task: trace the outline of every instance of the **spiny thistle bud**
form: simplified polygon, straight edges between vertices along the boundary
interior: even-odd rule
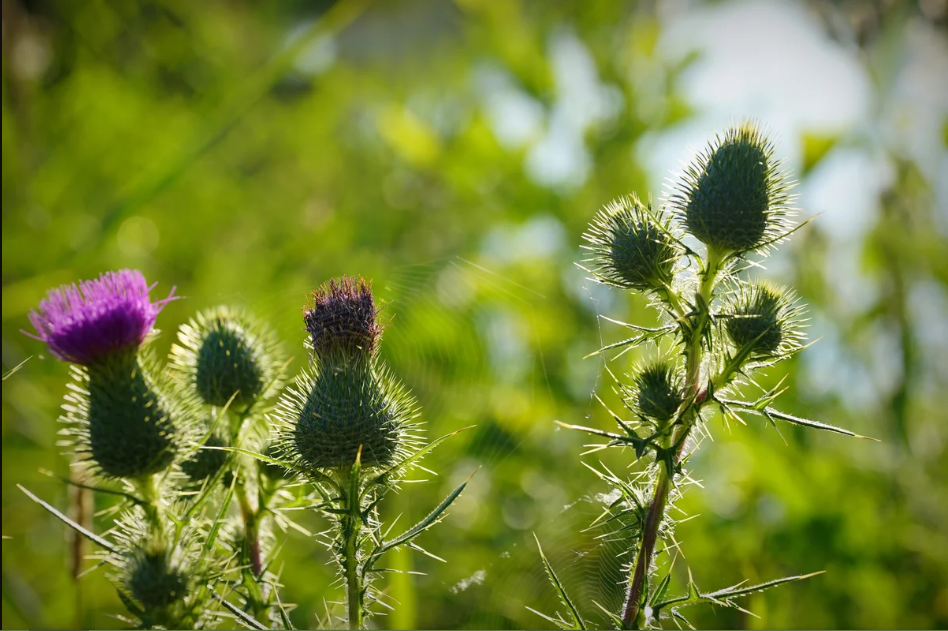
[[[103,274],[98,279],[52,289],[29,318],[39,332],[36,338],[46,342],[55,357],[83,366],[73,372],[80,386],[67,396],[65,420],[76,426],[77,451],[89,458],[104,476],[136,478],[159,472],[171,464],[177,450],[179,434],[174,403],[164,394],[151,365],[139,352],[139,347],[151,331],[158,313],[173,296],[152,304],[148,295],[150,289],[140,271],[122,270]]]
[[[201,448],[180,463],[181,469],[192,483],[199,483],[215,475],[225,464],[228,458],[228,452],[220,449],[205,449]],[[205,442],[203,446],[212,447],[229,447],[228,442],[222,437],[213,433]]]
[[[415,401],[379,362],[375,355],[380,334],[373,297],[368,282],[344,278],[324,285],[313,294],[315,305],[304,313],[306,328],[311,336],[315,373],[304,371],[280,402],[277,415],[284,427],[280,440],[279,450],[290,455],[302,466],[314,469],[351,468],[361,446],[361,462],[364,467],[384,467],[397,461],[406,443],[413,440],[410,432],[416,413]]]
[[[148,368],[152,361],[143,362],[135,352],[127,352],[89,365],[85,372],[74,373],[80,387],[67,396],[66,421],[79,427],[77,452],[85,452],[100,472],[108,477],[137,478],[160,472],[170,465],[178,451],[181,435],[180,424],[175,417],[183,415],[175,404],[162,393],[164,387],[156,383],[154,375],[157,371]]]
[[[782,173],[780,163],[774,159],[774,148],[754,123],[744,122],[727,130],[723,136],[718,136],[686,169],[669,200],[681,222],[693,236],[721,254],[746,252],[764,248],[789,230],[791,213],[789,207],[788,182]]]
[[[641,290],[654,289],[669,285],[672,281],[676,262],[682,250],[672,236],[669,221],[658,217],[634,195],[613,200],[598,212],[584,238],[590,244],[582,246],[594,255],[586,261],[594,265],[592,271],[600,282],[622,288]]]
[[[152,549],[138,549],[133,552],[127,566],[124,586],[130,596],[147,612],[167,607],[185,598],[188,594],[189,582],[186,573],[176,566],[168,552],[157,546]]]
[[[678,374],[673,365],[665,361],[657,361],[644,366],[633,374],[631,387],[624,387],[624,393],[634,409],[638,411],[641,415],[662,423],[667,422],[674,417],[683,401],[683,390]]]
[[[381,333],[381,328],[376,320],[377,313],[370,285],[362,278],[356,279],[344,276],[340,279],[331,280],[312,293],[313,303],[312,307],[304,310],[304,321],[316,358],[321,359],[335,354],[371,356],[375,352]]]
[[[741,286],[728,299],[723,310],[725,331],[737,348],[744,349],[751,355],[762,357],[773,357],[789,354],[799,349],[803,338],[800,326],[803,309],[798,305],[792,292],[767,283],[741,284]]]
[[[232,405],[244,409],[262,395],[273,377],[274,367],[272,334],[252,320],[248,314],[236,309],[220,306],[202,312],[180,328],[178,336],[180,345],[173,346],[172,355],[177,368],[206,404],[222,407],[236,394]]]

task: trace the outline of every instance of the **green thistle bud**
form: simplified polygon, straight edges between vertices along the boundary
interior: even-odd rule
[[[720,253],[741,253],[765,248],[789,230],[791,213],[789,206],[788,183],[773,155],[773,147],[754,123],[745,122],[729,129],[710,144],[685,171],[669,201],[683,225],[697,239]]]
[[[644,366],[633,374],[632,386],[624,388],[624,393],[631,406],[643,416],[664,423],[673,418],[683,401],[683,389],[678,374],[673,365],[664,361],[658,361]]]
[[[128,594],[147,612],[168,607],[182,600],[188,595],[189,583],[186,573],[176,566],[168,552],[157,546],[149,546],[155,549],[136,549],[132,554],[126,569],[127,573],[123,582]]]
[[[259,461],[259,468],[260,472],[270,483],[278,483],[287,479],[288,470],[282,466],[265,461]],[[275,443],[269,443],[264,452],[269,458],[280,459],[280,451]]]
[[[321,371],[312,383],[299,415],[294,438],[297,452],[308,465],[314,468],[350,467],[361,445],[361,463],[366,467],[391,465],[395,460],[402,426],[414,416],[414,403],[388,375],[381,374],[374,366],[354,363],[347,366]]]
[[[361,462],[364,467],[383,467],[395,463],[413,438],[410,433],[417,413],[415,401],[380,363],[375,356],[380,333],[370,286],[364,281],[344,278],[327,284],[314,293],[314,306],[305,311],[305,321],[311,336],[315,372],[304,371],[280,402],[277,417],[284,427],[280,440],[279,451],[290,455],[302,466],[313,469],[351,468],[361,446]]]
[[[656,218],[651,209],[642,203],[634,194],[612,201],[598,212],[584,238],[590,245],[582,246],[594,255],[585,262],[593,264],[592,272],[601,283],[627,289],[644,290],[655,289],[670,285],[674,276],[676,262],[681,254],[681,249],[674,238],[668,221],[663,218]]]
[[[222,406],[237,392],[232,406],[244,409],[258,399],[273,379],[275,368],[275,347],[272,334],[254,321],[248,314],[240,310],[224,306],[219,306],[202,312],[178,330],[179,345],[173,346],[172,355],[177,369],[207,405]]]
[[[745,351],[749,355],[761,357],[774,357],[788,354],[800,348],[803,336],[800,330],[802,307],[797,305],[795,296],[791,291],[766,283],[743,284],[728,299],[723,310],[724,326],[728,336],[737,348]]]
[[[156,382],[155,371],[149,369],[150,362],[145,360],[134,350],[104,356],[82,368],[74,368],[74,375],[79,384],[67,397],[65,420],[74,427],[66,432],[75,436],[77,451],[91,461],[102,475],[118,478],[139,478],[160,472],[170,465],[179,449],[182,435],[180,419],[185,415],[183,410],[164,394],[166,387]]]
[[[228,452],[217,449],[199,449],[181,463],[181,469],[192,483],[199,483],[214,476],[226,464],[228,457]],[[229,446],[225,438],[213,433],[205,442],[205,446],[212,447],[224,447]]]

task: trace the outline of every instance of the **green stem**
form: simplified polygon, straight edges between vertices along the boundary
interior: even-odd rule
[[[684,413],[683,422],[674,433],[670,445],[679,445],[675,457],[675,465],[680,462],[688,436],[696,418],[701,403],[696,401],[700,389],[702,352],[701,339],[710,318],[710,306],[722,256],[709,248],[707,266],[701,271],[701,281],[695,296],[695,311],[693,318],[692,333],[685,350],[686,360],[686,394],[692,402],[691,409]],[[622,621],[624,628],[640,628],[641,600],[658,537],[658,533],[668,501],[668,497],[674,481],[665,464],[659,463],[652,500],[645,521],[641,543],[630,580],[630,587],[623,612]]]
[[[360,500],[359,491],[361,482],[358,467],[352,473],[345,471],[341,486],[344,493],[346,513],[342,515],[340,519],[343,541],[343,562],[347,588],[347,601],[348,629],[363,630],[362,581],[358,561],[359,545],[362,523],[360,512]]]
[[[145,513],[146,519],[149,523],[155,536],[162,540],[164,536],[163,527],[163,511],[160,501],[160,481],[157,475],[151,474],[135,480],[135,484],[138,488],[141,495],[142,503],[141,505]]]

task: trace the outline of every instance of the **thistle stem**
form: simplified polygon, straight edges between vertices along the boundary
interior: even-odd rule
[[[683,422],[674,433],[671,445],[678,445],[674,460],[676,467],[680,462],[689,433],[694,424],[700,404],[697,400],[700,388],[702,352],[701,339],[710,317],[710,305],[713,295],[713,290],[722,258],[720,254],[709,248],[707,265],[701,275],[701,281],[695,296],[695,312],[693,318],[692,336],[686,347],[686,395],[691,399],[691,409],[684,413]],[[623,612],[622,621],[624,628],[639,628],[640,603],[657,541],[659,528],[664,516],[673,482],[674,472],[670,473],[664,463],[659,463],[652,501],[647,514],[641,544],[631,576],[630,587]]]
[[[342,515],[340,519],[343,541],[343,562],[347,588],[347,601],[348,629],[363,630],[362,585],[362,578],[360,574],[358,561],[359,543],[362,524],[360,508],[358,469],[354,478],[350,472],[343,469],[344,473],[341,486],[344,492],[346,513]]]

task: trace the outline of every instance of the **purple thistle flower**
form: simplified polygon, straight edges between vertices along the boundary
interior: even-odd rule
[[[97,279],[63,286],[50,290],[37,309],[30,312],[29,319],[39,335],[25,334],[48,344],[50,352],[59,359],[81,365],[86,365],[122,349],[138,348],[152,329],[158,314],[168,301],[174,300],[174,287],[168,297],[152,303],[148,295],[157,283],[149,286],[140,270],[123,269],[116,272],[105,272]]]
[[[347,354],[353,353],[371,357],[375,352],[382,329],[376,320],[377,312],[370,284],[364,279],[344,276],[325,283],[312,293],[313,307],[304,309],[304,321],[317,357],[322,357],[337,351]]]

